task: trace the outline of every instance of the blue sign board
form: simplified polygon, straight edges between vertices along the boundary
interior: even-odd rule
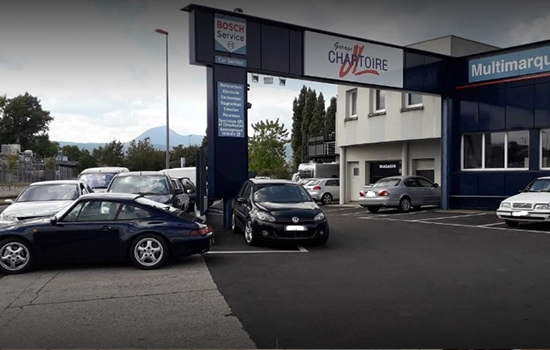
[[[237,58],[221,56],[216,55],[215,58],[215,63],[220,64],[229,65],[239,67],[246,68],[246,60]]]
[[[548,72],[550,71],[550,47],[543,47],[535,49],[506,54],[475,59],[469,61],[469,83],[490,80],[499,79]]]
[[[245,101],[244,96],[245,92],[245,88],[243,84],[239,84],[223,82],[218,82],[217,86],[218,88],[217,95],[218,93],[218,137],[230,137],[245,138],[245,126],[244,105]]]

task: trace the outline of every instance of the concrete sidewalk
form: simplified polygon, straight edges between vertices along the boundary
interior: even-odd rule
[[[11,275],[0,279],[0,348],[192,348],[256,348],[255,344],[244,330],[239,320],[233,316],[229,307],[213,281],[202,256],[194,256],[161,269],[149,271],[140,270],[128,265],[81,267],[58,270],[46,269],[19,275]]]

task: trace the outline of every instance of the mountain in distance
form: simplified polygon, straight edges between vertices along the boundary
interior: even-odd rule
[[[166,126],[159,126],[147,130],[133,140],[137,142],[145,140],[148,137],[155,148],[165,151],[166,147]],[[170,148],[176,147],[181,144],[184,147],[196,145],[197,146],[201,145],[204,135],[182,135],[171,129],[169,131],[169,138]],[[104,145],[110,142],[92,143],[88,142],[84,143],[65,141],[58,141],[60,148],[67,145],[71,146],[75,145],[82,149],[86,149],[90,151],[101,146],[106,146]],[[123,142],[125,148],[127,148],[131,141]]]

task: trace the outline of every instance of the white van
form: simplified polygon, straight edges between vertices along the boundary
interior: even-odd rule
[[[129,169],[124,167],[97,167],[93,168],[88,168],[84,170],[79,174],[78,179],[83,181],[87,183],[95,192],[105,192],[108,186],[112,179],[116,174],[125,172],[129,172]]]
[[[162,169],[161,172],[165,173],[171,177],[176,178],[181,178],[185,177],[190,179],[193,183],[196,187],[197,186],[196,177],[196,167],[184,167],[182,168]]]

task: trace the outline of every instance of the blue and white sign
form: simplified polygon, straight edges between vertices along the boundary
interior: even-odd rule
[[[244,100],[245,88],[243,84],[239,84],[222,82],[218,82],[218,137],[231,137],[244,138],[245,136]]]
[[[214,23],[215,50],[220,51],[246,55],[246,20],[240,18],[219,14],[215,14]]]
[[[550,71],[550,47],[544,47],[542,48],[534,49],[513,53],[475,59],[469,61],[469,83],[498,79],[548,72]]]
[[[233,66],[246,68],[246,60],[237,58],[221,56],[216,55],[215,58],[215,63]]]

